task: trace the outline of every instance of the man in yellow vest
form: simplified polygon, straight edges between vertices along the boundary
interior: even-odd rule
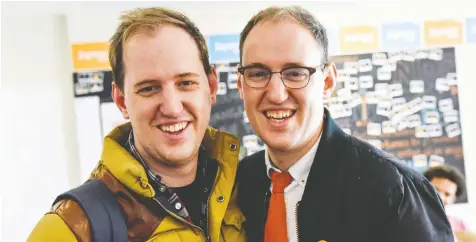
[[[119,25],[110,42],[109,58],[113,73],[112,94],[113,100],[128,122],[116,128],[105,138],[101,159],[97,167],[91,174],[91,179],[101,181],[112,193],[123,215],[127,229],[127,241],[239,241],[245,241],[242,225],[244,218],[236,204],[235,175],[238,163],[239,142],[234,136],[208,127],[212,104],[216,102],[217,82],[216,70],[209,64],[207,46],[203,36],[192,21],[180,13],[162,8],[145,8],[127,12],[121,16]],[[48,213],[43,216],[30,235],[27,241],[93,241],[90,222],[81,206],[71,198],[58,201]]]

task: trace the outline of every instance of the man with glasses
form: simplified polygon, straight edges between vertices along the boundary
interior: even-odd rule
[[[441,201],[432,185],[420,174],[412,170],[399,160],[361,140],[345,133],[339,128],[323,104],[323,100],[331,95],[336,85],[336,66],[328,62],[328,42],[325,29],[309,12],[298,7],[271,7],[260,12],[250,20],[241,33],[240,46],[239,89],[251,127],[266,145],[266,149],[242,160],[238,172],[239,205],[245,215],[248,241],[278,242],[282,241],[375,242],[401,241],[410,242],[444,242],[453,241],[452,232]]]

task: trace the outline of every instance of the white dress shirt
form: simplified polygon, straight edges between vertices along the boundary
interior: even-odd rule
[[[311,166],[312,166],[317,149],[320,140],[320,136],[319,139],[316,143],[305,155],[289,168],[289,172],[293,179],[291,183],[285,188],[284,193],[285,200],[286,206],[286,219],[288,235],[289,242],[297,242],[297,226],[296,209],[297,203],[301,200],[310,170]],[[277,172],[282,172],[271,163],[267,149],[265,149],[265,162],[267,169],[268,173],[268,177],[270,177],[269,173],[270,169],[272,169]],[[272,191],[272,183],[269,190]]]

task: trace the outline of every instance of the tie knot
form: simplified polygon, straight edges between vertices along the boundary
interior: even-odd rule
[[[285,188],[291,183],[292,179],[292,178],[289,172],[276,172],[273,170],[271,170],[270,173],[271,178],[273,186],[273,192],[278,192],[283,193]]]

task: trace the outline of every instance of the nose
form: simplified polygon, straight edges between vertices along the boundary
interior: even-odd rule
[[[165,88],[165,86],[162,95],[162,104],[161,104],[159,109],[162,114],[169,117],[177,117],[183,109],[182,99],[180,93],[173,87]]]
[[[288,98],[289,94],[287,89],[283,82],[279,73],[272,73],[276,75],[272,75],[267,87],[266,92],[267,99],[271,102],[274,103],[278,104],[283,102]]]

